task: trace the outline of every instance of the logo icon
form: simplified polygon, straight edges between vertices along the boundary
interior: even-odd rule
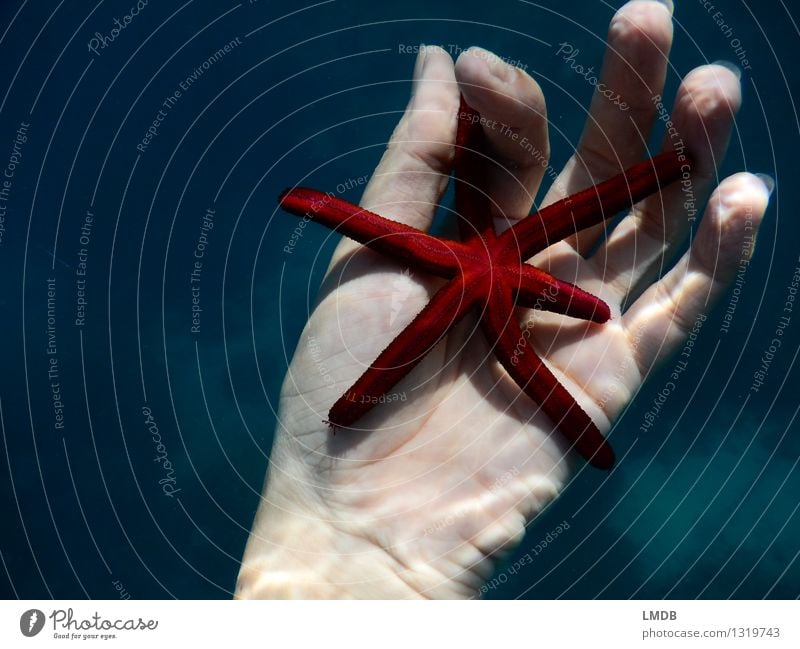
[[[20,618],[20,629],[23,635],[27,637],[32,637],[38,634],[42,629],[45,623],[45,615],[41,610],[35,609],[31,609],[24,612]]]

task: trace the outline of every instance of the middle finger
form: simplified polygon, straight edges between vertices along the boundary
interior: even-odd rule
[[[657,112],[653,97],[662,94],[673,33],[671,3],[652,0],[632,0],[619,9],[612,19],[609,27],[606,53],[599,81],[587,74],[587,78],[596,84],[587,122],[576,151],[543,201],[546,205],[617,174],[641,160],[646,148],[646,142]],[[604,226],[599,225],[580,232],[575,238],[558,246],[567,250],[570,245],[581,254],[585,254],[602,234]],[[578,55],[566,43],[558,45],[561,55],[580,73]]]

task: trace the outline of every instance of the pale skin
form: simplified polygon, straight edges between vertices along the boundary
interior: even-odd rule
[[[577,470],[594,470],[575,457],[549,419],[512,382],[492,356],[473,315],[458,325],[389,396],[356,424],[360,432],[340,431],[335,436],[323,421],[332,404],[428,301],[440,282],[406,268],[345,239],[336,250],[317,305],[301,337],[281,392],[276,436],[262,498],[244,555],[235,595],[240,598],[472,598],[490,576],[497,557],[520,542],[528,523],[563,490]],[[638,204],[594,251],[601,230],[595,228],[556,244],[530,261],[603,298],[611,307],[612,319],[603,326],[538,312],[519,312],[534,347],[604,433],[652,369],[680,347],[694,324],[725,291],[744,253],[742,243],[757,231],[769,199],[769,182],[746,172],[721,179],[716,176],[741,99],[739,77],[727,66],[703,65],[685,76],[671,110],[672,121],[694,159],[690,181],[698,211],[693,222],[684,207],[686,195],[678,184]],[[470,49],[455,61],[442,49],[426,48],[415,65],[412,98],[363,196],[361,205],[389,218],[426,230],[446,187],[453,158],[459,93],[489,121],[511,126],[517,137],[491,124],[485,128],[497,165],[487,175],[485,188],[494,202],[498,230],[527,215],[546,173],[548,126],[543,93],[535,79],[482,50]],[[542,206],[615,174],[646,157],[645,142],[658,113],[652,97],[662,93],[672,35],[671,9],[652,0],[635,0],[621,7],[611,22],[600,80],[630,107],[626,112],[596,92],[578,148],[542,201]],[[693,227],[691,249],[667,272],[663,271]]]

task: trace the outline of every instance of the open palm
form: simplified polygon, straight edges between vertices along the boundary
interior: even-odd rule
[[[473,596],[490,572],[497,553],[519,541],[529,520],[564,487],[577,463],[550,419],[521,391],[495,359],[473,313],[460,322],[380,404],[356,423],[357,430],[332,435],[324,420],[331,405],[429,301],[441,281],[411,271],[347,239],[336,250],[318,304],[303,333],[282,390],[279,424],[265,492],[244,557],[238,596],[397,597]],[[740,101],[738,77],[726,66],[710,65],[691,71],[681,86],[670,118],[679,138],[667,136],[664,149],[686,146],[694,158],[690,188],[695,206],[687,203],[686,186],[677,185],[640,203],[604,240],[601,226],[550,247],[531,261],[536,265],[603,298],[611,306],[612,320],[600,325],[537,311],[519,312],[520,321],[534,348],[604,433],[652,367],[697,328],[739,261],[745,228],[757,228],[769,195],[762,179],[740,173],[718,184],[690,249],[667,274],[660,272],[686,236],[694,211],[709,193]],[[534,79],[486,51],[472,48],[454,63],[443,50],[426,47],[415,68],[413,97],[361,201],[365,208],[420,229],[428,229],[451,172],[460,92],[486,121],[485,132],[497,164],[487,174],[484,188],[494,201],[498,231],[528,214],[548,168],[548,134],[543,94]],[[597,90],[578,149],[545,196],[544,205],[616,174],[645,157],[647,136],[659,112],[671,35],[671,18],[664,4],[635,0],[621,9],[612,21],[601,82],[625,99],[625,111]]]

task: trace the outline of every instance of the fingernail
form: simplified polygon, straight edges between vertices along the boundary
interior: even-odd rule
[[[767,191],[768,196],[771,196],[774,191],[775,187],[775,180],[771,175],[762,173],[758,173],[754,175],[756,175],[761,181],[764,185]]]
[[[513,66],[507,63],[497,55],[483,48],[474,46],[469,49],[471,54],[483,60],[486,64],[489,71],[494,77],[503,82],[509,82],[513,81],[516,74],[517,69]]]
[[[736,64],[726,60],[717,60],[712,63],[712,65],[717,65],[725,68],[731,71],[737,78],[737,79],[741,79],[742,73],[740,68]]]
[[[671,15],[674,13],[674,4],[673,0],[652,0],[654,1],[665,6]]]
[[[412,76],[412,95],[416,90],[420,79],[421,79],[424,68],[426,57],[427,59],[427,47],[424,43],[420,43],[419,49]]]

